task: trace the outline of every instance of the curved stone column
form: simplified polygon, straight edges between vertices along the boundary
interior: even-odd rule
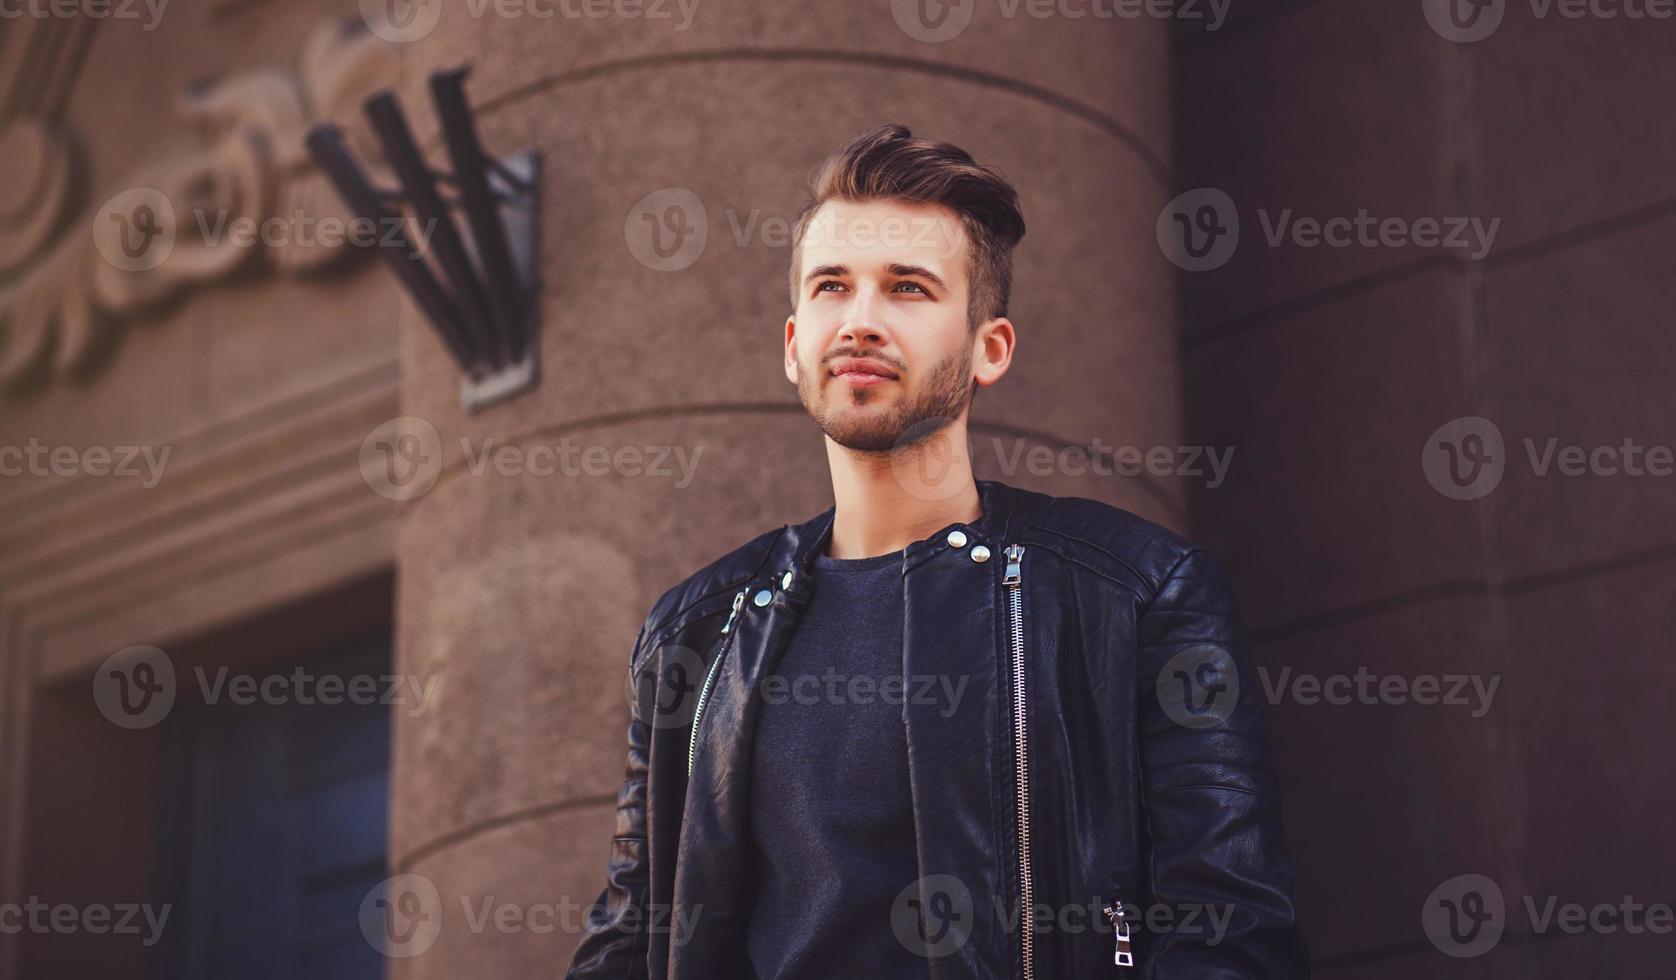
[[[537,146],[543,154],[541,387],[476,415],[457,408],[455,369],[438,343],[409,316],[402,411],[435,425],[444,466],[434,489],[403,505],[398,558],[399,669],[440,679],[434,701],[419,715],[398,714],[392,797],[392,863],[435,883],[441,899],[442,934],[427,954],[391,960],[397,980],[548,973],[568,958],[581,910],[601,888],[628,713],[623,691],[629,649],[649,605],[664,588],[759,531],[816,514],[831,501],[821,441],[779,369],[789,227],[810,168],[847,138],[884,121],[962,145],[1019,183],[1030,230],[1017,254],[1013,314],[1023,338],[1012,375],[979,397],[974,428],[979,475],[1112,501],[1179,526],[1181,494],[1159,481],[1034,472],[1015,452],[1036,446],[1176,446],[1179,422],[1173,275],[1154,242],[1154,220],[1168,195],[1165,26],[1154,21],[1005,17],[999,3],[969,3],[964,30],[937,42],[889,3],[724,4],[716,0],[683,17],[536,18],[537,3],[516,17],[453,3],[417,45],[418,65],[477,64],[468,86],[486,143],[497,153]],[[687,240],[660,256],[646,237],[669,203],[685,203]],[[416,124],[435,152],[430,113],[416,110]],[[407,104],[425,105],[421,78],[412,78]],[[667,476],[644,471],[665,448]],[[505,929],[492,916],[501,905],[514,909]],[[545,933],[546,908],[558,911],[559,928]]]

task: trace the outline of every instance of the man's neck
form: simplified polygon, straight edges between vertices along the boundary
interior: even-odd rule
[[[863,558],[892,553],[952,523],[976,521],[983,513],[967,450],[964,426],[956,422],[923,441],[888,454],[858,453],[827,439],[826,443],[834,490],[835,516],[827,554],[842,559]]]

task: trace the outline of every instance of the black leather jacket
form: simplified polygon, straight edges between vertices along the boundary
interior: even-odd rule
[[[1157,525],[1094,500],[1050,497],[980,480],[983,517],[908,545],[903,564],[906,675],[960,678],[966,685],[954,708],[903,698],[921,878],[907,912],[935,978],[1290,978],[1307,976],[1307,955],[1294,908],[1292,875],[1255,676],[1242,651],[1237,610],[1223,571],[1210,556]],[[735,978],[741,974],[750,757],[760,696],[748,696],[773,668],[810,597],[808,565],[829,539],[833,510],[803,524],[766,533],[688,578],[655,603],[635,644],[629,672],[638,690],[604,891],[592,909],[568,978]],[[1017,924],[1021,892],[1035,913],[1033,929]]]

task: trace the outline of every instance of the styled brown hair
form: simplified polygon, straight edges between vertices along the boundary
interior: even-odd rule
[[[908,127],[888,123],[862,135],[825,160],[812,174],[809,198],[799,211],[793,224],[790,293],[794,311],[801,291],[799,282],[802,240],[810,217],[822,204],[834,199],[857,203],[875,200],[896,200],[944,205],[957,213],[969,241],[968,270],[970,284],[968,314],[972,329],[987,319],[1006,315],[1011,289],[1012,251],[1026,231],[1016,189],[995,169],[977,164],[966,151],[950,144],[914,137]]]

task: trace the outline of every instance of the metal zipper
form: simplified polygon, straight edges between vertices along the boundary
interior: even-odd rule
[[[1134,963],[1130,927],[1121,897],[1114,897],[1110,903],[1104,907],[1103,911],[1113,925],[1115,953],[1114,964],[1120,967],[1133,967]]]
[[[1011,645],[1012,704],[1017,783],[1017,822],[1018,826],[1020,921],[1023,980],[1034,979],[1033,882],[1031,871],[1031,830],[1029,800],[1029,762],[1027,720],[1027,697],[1024,656],[1024,632],[1022,618],[1022,584],[1021,563],[1024,549],[1022,545],[1012,544],[1005,549],[1006,564],[1003,583],[1006,587]]]
[[[714,680],[727,648],[727,639],[722,639],[715,657],[708,670],[698,698],[689,737],[688,775],[691,776],[695,762],[700,720],[705,709]],[[739,592],[733,601],[729,616],[720,632],[724,638],[729,634],[742,608],[748,589]]]

